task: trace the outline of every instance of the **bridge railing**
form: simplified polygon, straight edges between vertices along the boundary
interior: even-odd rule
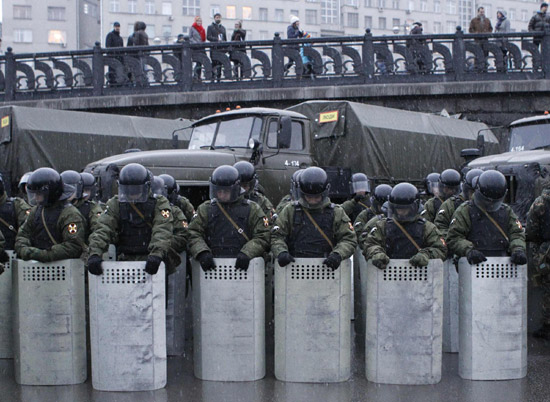
[[[94,96],[175,91],[184,92],[235,89],[244,89],[409,82],[414,83],[430,82],[543,79],[550,77],[550,32],[494,34],[464,34],[458,26],[456,34],[373,36],[368,29],[364,36],[283,40],[276,34],[273,40],[193,44],[186,40],[181,44],[104,49],[97,44],[93,49],[47,53],[17,54],[10,48],[0,59],[0,101],[11,101],[48,98]]]

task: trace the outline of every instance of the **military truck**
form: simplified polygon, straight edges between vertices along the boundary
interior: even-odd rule
[[[352,173],[363,172],[377,182],[409,181],[420,184],[427,173],[461,165],[460,149],[476,147],[480,130],[488,130],[485,124],[358,103],[339,101],[309,101],[284,110],[265,108],[243,108],[207,116],[193,123],[188,149],[150,151],[112,156],[87,165],[87,170],[102,178],[107,167],[119,167],[134,162],[143,164],[155,174],[167,173],[175,177],[185,195],[196,205],[208,197],[208,180],[213,170],[218,166],[244,160],[252,161],[267,195],[275,203],[288,192],[291,175],[298,169],[314,165],[326,168],[331,182],[331,198],[343,201],[349,194],[348,182]],[[485,131],[485,149],[487,153],[499,152],[497,140],[490,131]]]
[[[525,223],[528,211],[536,196],[540,195],[544,184],[550,180],[549,170],[550,166],[550,114],[520,119],[513,122],[509,125],[509,141],[508,152],[476,158],[467,165],[471,168],[496,169],[500,171],[506,176],[509,188],[506,200],[511,206],[521,221]]]

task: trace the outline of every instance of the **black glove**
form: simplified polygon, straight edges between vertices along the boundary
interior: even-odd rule
[[[523,265],[527,263],[527,257],[524,250],[520,249],[516,249],[518,250],[513,251],[511,257],[511,262],[514,264],[519,265]]]
[[[145,272],[146,272],[151,275],[153,275],[157,273],[159,269],[160,264],[162,260],[159,256],[149,255],[146,262],[145,268]]]
[[[212,253],[209,251],[203,251],[197,256],[197,260],[198,260],[203,270],[206,271],[215,269],[216,267]]]
[[[8,262],[10,257],[9,256],[5,250],[0,253],[0,263],[6,263]]]
[[[283,267],[289,264],[290,263],[295,261],[294,257],[287,252],[285,251],[283,252],[282,252],[278,255],[277,259],[280,266]]]
[[[337,269],[340,265],[342,259],[340,255],[338,253],[332,252],[323,262],[323,264],[327,266],[333,270],[333,271]]]
[[[88,269],[89,272],[94,275],[101,275],[103,272],[102,265],[102,261],[103,261],[101,257],[97,255],[91,255],[88,259],[87,263]]]
[[[474,249],[471,249],[467,254],[466,256],[469,264],[473,265],[478,264],[482,262],[487,261],[487,259],[483,253],[478,250]]]
[[[247,271],[248,267],[249,267],[250,259],[247,255],[241,252],[239,252],[236,258],[235,268]]]
[[[381,252],[374,255],[373,254],[372,260],[372,264],[376,266],[377,268],[382,270],[386,269],[387,264],[389,264],[390,260],[388,256],[384,253]]]

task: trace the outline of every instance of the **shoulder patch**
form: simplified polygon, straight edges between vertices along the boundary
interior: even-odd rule
[[[269,219],[267,217],[263,217],[264,228],[265,226],[266,228],[269,227]]]
[[[28,208],[25,212],[26,215],[29,215],[31,210],[29,209]]]
[[[170,210],[166,209],[163,209],[161,212],[162,217],[166,219],[168,219],[170,216]]]
[[[524,228],[523,227],[521,223],[517,218],[516,220],[516,224],[520,230]]]
[[[188,224],[187,221],[183,220],[182,223],[183,228],[187,229],[188,228]]]
[[[423,215],[428,211],[424,209],[420,214],[421,215]]]
[[[374,227],[374,229],[373,227],[369,233],[369,234],[373,234],[376,230],[377,232],[377,227]]]
[[[67,228],[70,235],[71,234],[76,234],[78,230],[77,224],[75,223],[70,223]]]
[[[442,209],[438,211],[438,216],[439,214],[443,214],[446,212],[444,211],[446,210]]]
[[[440,238],[441,243],[446,247],[447,245],[444,239],[442,238]]]
[[[452,225],[456,222],[456,218],[453,218],[450,223],[450,225]]]
[[[276,225],[277,226],[274,226],[271,230],[272,232],[276,232],[280,230],[280,227]]]
[[[349,229],[352,231],[354,231],[354,228],[351,222],[349,220],[348,225],[349,223]]]
[[[362,223],[358,221],[358,223],[357,221],[354,225],[354,227],[357,227],[361,225]]]

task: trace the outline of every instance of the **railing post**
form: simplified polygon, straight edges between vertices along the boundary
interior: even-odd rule
[[[8,46],[5,56],[6,60],[5,71],[5,90],[4,101],[11,101],[15,99],[16,83],[17,76],[16,69],[16,63],[12,48]]]
[[[367,82],[373,79],[375,70],[375,63],[374,50],[373,39],[372,34],[370,28],[367,28],[364,37],[364,41],[362,47],[362,72],[364,76],[364,81]]]
[[[546,79],[550,77],[550,30],[546,29],[544,31],[544,35],[542,39],[541,48],[541,52],[542,70]]]
[[[461,80],[465,70],[465,53],[464,34],[462,30],[461,26],[457,26],[452,48],[453,50],[453,67],[455,74],[456,80],[459,81]]]
[[[272,62],[273,86],[276,87],[282,87],[283,80],[284,74],[284,57],[283,50],[281,42],[280,34],[276,31],[274,38],[274,43],[272,51]]]
[[[192,55],[192,51],[190,42],[187,36],[182,44],[181,60],[181,76],[179,84],[182,92],[186,92],[191,91],[192,87],[193,74]]]
[[[99,96],[103,95],[104,77],[104,65],[103,56],[100,45],[100,42],[95,42],[95,45],[93,49],[92,66],[92,72],[93,96]]]

